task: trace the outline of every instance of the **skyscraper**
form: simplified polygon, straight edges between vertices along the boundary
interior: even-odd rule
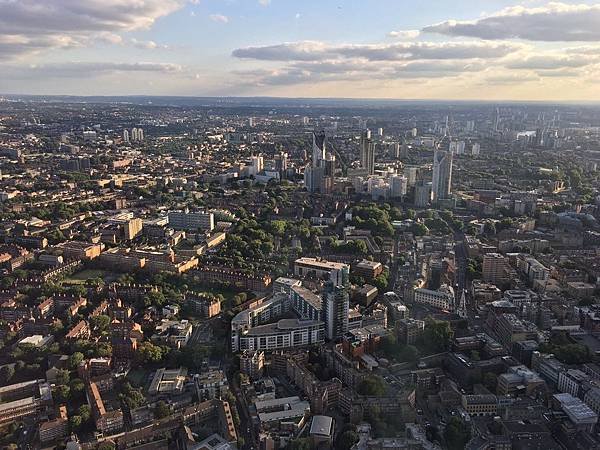
[[[432,198],[433,202],[443,199],[448,199],[451,192],[451,182],[453,158],[451,153],[443,150],[436,150],[434,154],[433,174],[432,185]]]
[[[124,129],[123,132],[123,141],[125,142],[129,142],[129,133],[127,129]]]
[[[326,336],[328,340],[335,340],[341,338],[344,334],[348,332],[349,326],[348,313],[349,315],[349,295],[348,291],[349,283],[349,272],[347,268],[342,268],[336,276],[330,276],[330,281],[327,282],[323,295],[322,310],[326,329]]]
[[[375,160],[375,145],[372,141],[370,137],[370,133],[368,130],[361,134],[361,139],[360,143],[361,151],[360,158],[361,156],[361,164],[362,168],[367,170],[368,174],[370,175],[374,174]]]
[[[326,136],[323,131],[317,135],[316,133],[313,133],[312,154],[312,166],[315,167],[320,166],[320,161],[325,160],[326,150]]]
[[[275,170],[279,173],[281,178],[285,180],[286,176],[288,167],[288,154],[282,151],[275,155],[274,160],[274,165]]]
[[[326,136],[324,132],[317,134],[313,132],[312,157],[311,165],[305,168],[304,181],[306,189],[310,192],[318,192],[322,194],[330,194],[333,190],[335,170],[335,156],[326,151]]]

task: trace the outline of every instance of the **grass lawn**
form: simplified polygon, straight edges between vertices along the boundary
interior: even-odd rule
[[[133,369],[129,371],[126,378],[130,382],[132,386],[137,387],[141,386],[143,387],[146,382],[148,372],[143,369],[139,368],[137,369]]]
[[[110,282],[116,280],[119,275],[105,270],[97,269],[86,269],[79,272],[73,274],[64,279],[65,283],[70,284],[83,284],[89,279],[101,278],[106,282]]]

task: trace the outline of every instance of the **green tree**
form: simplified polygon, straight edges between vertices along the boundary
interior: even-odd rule
[[[136,354],[136,358],[141,364],[154,363],[158,362],[162,360],[164,355],[163,354],[162,348],[148,341],[145,341],[140,344],[137,349]]]
[[[82,422],[84,423],[89,421],[91,417],[91,409],[89,405],[85,404],[83,405],[82,405],[78,408],[77,413],[81,418]]]
[[[85,384],[82,380],[78,378],[75,378],[70,381],[69,385],[71,392],[76,393],[80,393],[84,392],[85,388]]]
[[[69,383],[70,379],[70,373],[68,370],[64,369],[59,369],[57,372],[56,376],[57,384],[66,385]]]
[[[154,410],[154,415],[156,419],[161,419],[170,415],[171,414],[171,410],[169,406],[166,402],[162,401],[159,401],[156,406]]]
[[[444,437],[447,445],[450,450],[459,450],[464,449],[471,436],[470,428],[458,417],[451,417],[448,422],[444,431]]]
[[[384,395],[386,391],[385,385],[383,381],[380,377],[374,375],[370,375],[361,380],[357,386],[356,390],[360,395],[371,396],[375,396],[379,397]]]
[[[69,358],[69,362],[68,364],[70,369],[73,370],[77,369],[81,363],[84,359],[84,357],[83,353],[79,352],[74,352]]]
[[[82,421],[82,417],[78,415],[73,415],[69,417],[69,425],[71,430],[73,431],[77,431],[81,427]]]
[[[109,442],[104,442],[100,444],[99,445],[97,450],[115,450],[115,446],[113,443]]]
[[[288,445],[288,450],[311,450],[311,443],[309,439],[307,438],[299,438],[292,440]]]
[[[11,365],[5,365],[0,368],[0,383],[4,384],[8,384],[13,377],[14,377],[15,371],[14,367]]]
[[[427,351],[431,353],[438,353],[446,351],[450,344],[452,336],[452,332],[449,321],[440,321],[433,319],[427,319],[426,321],[425,328],[420,340],[420,345]]]
[[[96,330],[101,333],[108,330],[109,326],[111,322],[111,318],[107,315],[101,315],[93,316],[89,319],[92,329]]]
[[[497,387],[497,375],[492,372],[485,372],[483,376],[483,382],[484,386],[492,392],[495,392]]]
[[[67,402],[70,398],[70,390],[69,386],[65,385],[61,385],[56,387],[56,393],[59,400],[59,401],[63,402]]]
[[[343,432],[337,439],[335,446],[337,450],[345,450],[349,449],[358,442],[359,438],[358,434],[354,431],[348,431]]]

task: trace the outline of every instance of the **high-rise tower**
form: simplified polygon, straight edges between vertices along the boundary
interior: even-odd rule
[[[451,153],[443,150],[436,150],[434,154],[433,174],[432,185],[432,198],[433,202],[443,199],[447,199],[451,193],[451,183],[452,171],[453,157]]]
[[[374,174],[375,160],[375,145],[372,141],[370,137],[370,133],[368,130],[361,134],[360,148],[361,150],[360,156],[361,160],[361,165],[363,169],[367,169],[368,174],[370,175]]]
[[[349,311],[349,273],[347,268],[343,268],[334,275],[333,272],[326,286],[323,295],[322,309],[323,319],[325,322],[326,334],[327,340],[335,340],[341,338],[349,329],[349,321],[348,317]]]

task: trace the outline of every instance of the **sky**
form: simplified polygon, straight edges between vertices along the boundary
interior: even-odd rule
[[[600,101],[600,1],[418,0],[0,0],[0,94],[240,96],[319,97],[470,100]]]

